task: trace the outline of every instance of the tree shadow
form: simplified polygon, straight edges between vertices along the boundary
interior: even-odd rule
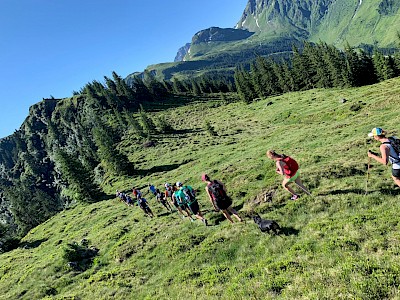
[[[391,195],[395,196],[400,195],[400,190],[399,188],[387,189],[389,188],[384,188],[382,189],[376,190],[376,192],[383,193],[381,194],[387,195]],[[374,191],[370,191],[373,192],[374,192]]]
[[[179,164],[171,164],[167,165],[155,166],[149,169],[145,169],[139,170],[137,169],[133,171],[134,175],[143,176],[147,176],[151,175],[155,173],[164,172],[168,172],[176,169],[183,165],[188,163],[192,161],[193,160],[187,160]]]
[[[363,189],[359,189],[353,188],[355,189],[349,189],[335,190],[324,193],[320,193],[317,195],[322,196],[335,195],[348,194],[352,194],[365,195],[366,191]],[[381,188],[383,189],[371,190],[366,193],[368,194],[376,192],[379,193],[386,195],[391,195],[395,196],[400,195],[400,189],[396,188],[392,189],[386,188]]]
[[[32,249],[36,248],[42,244],[42,243],[47,241],[48,239],[46,238],[44,239],[40,239],[35,241],[23,242],[18,245],[19,248],[28,249]]]
[[[323,193],[318,193],[319,196],[338,195],[345,194],[365,194],[365,190],[364,189],[360,189],[355,188],[351,189],[346,189],[334,190]]]

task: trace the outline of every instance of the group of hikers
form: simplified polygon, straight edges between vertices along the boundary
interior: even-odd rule
[[[192,222],[199,218],[207,227],[208,223],[201,211],[196,196],[196,191],[190,186],[178,181],[176,184],[165,183],[163,191],[149,184],[149,190],[155,197],[169,212],[173,212],[173,206],[183,219],[188,217]],[[376,127],[368,135],[381,143],[380,148],[380,155],[368,150],[368,156],[385,165],[392,163],[392,177],[395,183],[400,187],[400,140],[394,137],[386,137],[386,132],[381,128]],[[308,195],[312,195],[301,181],[298,163],[291,157],[284,154],[280,154],[272,150],[268,150],[265,155],[276,163],[276,172],[284,177],[282,184],[283,188],[291,194],[291,200],[298,200],[300,196],[289,184],[294,183],[303,191]],[[208,174],[202,174],[201,179],[206,185],[205,190],[215,211],[220,211],[230,223],[234,223],[232,216],[236,218],[241,223],[243,220],[232,206],[232,198],[228,196],[225,185],[220,181],[211,179]],[[155,217],[147,201],[143,196],[142,192],[137,188],[133,186],[132,194],[137,204],[144,212],[148,217]],[[121,201],[128,205],[134,205],[134,202],[130,196],[117,190],[116,195]]]
[[[164,187],[164,191],[161,191],[153,185],[148,185],[149,191],[155,196],[156,200],[166,208],[169,213],[174,211],[173,206],[183,219],[187,217],[193,222],[197,219],[201,220],[207,227],[208,222],[204,217],[196,197],[196,191],[190,186],[178,181],[175,184],[165,183]],[[233,224],[232,214],[241,223],[242,219],[238,214],[236,210],[232,207],[232,199],[228,196],[225,185],[221,181],[215,180],[211,180],[207,174],[203,174],[202,179],[206,184],[205,190],[216,212],[221,211],[226,218]],[[154,214],[149,206],[148,201],[144,198],[142,192],[136,187],[132,187],[132,197],[136,200],[136,204],[140,207],[147,216],[154,217]],[[116,195],[122,202],[129,206],[135,205],[135,203],[129,195],[117,190]]]

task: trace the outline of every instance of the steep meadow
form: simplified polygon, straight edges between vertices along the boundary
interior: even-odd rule
[[[109,177],[104,187],[111,199],[92,204],[75,206],[58,214],[29,232],[18,249],[0,255],[0,299],[181,299],[190,297],[202,299],[398,299],[400,279],[399,190],[392,182],[389,168],[373,162],[368,183],[366,178],[368,148],[377,151],[379,145],[367,139],[367,132],[379,125],[394,135],[399,135],[400,77],[374,85],[349,89],[318,89],[272,97],[246,105],[240,102],[226,103],[220,100],[193,103],[157,111],[154,115],[164,114],[171,122],[175,133],[154,136],[155,146],[146,148],[136,142],[128,133],[118,146],[135,165],[136,175]],[[165,182],[183,181],[198,190],[198,199],[210,226],[180,218],[177,213],[169,213],[147,192],[147,184],[152,183],[161,189]],[[301,193],[299,201],[289,201],[290,196],[280,185],[281,178],[275,173],[274,163],[266,158],[265,153],[268,149],[286,153],[299,161],[303,182],[312,191],[312,197]],[[220,213],[214,212],[206,196],[200,177],[203,172],[225,183],[237,209],[247,222],[229,224]],[[157,218],[146,218],[138,207],[127,207],[112,196],[116,189],[129,192],[133,185],[142,188]],[[99,250],[94,259],[85,261],[80,270],[68,267],[66,257],[68,244],[84,239]],[[277,220],[284,232],[278,236],[261,233],[250,217],[254,211],[265,218]],[[209,121],[219,135],[211,136],[204,128],[204,121]]]

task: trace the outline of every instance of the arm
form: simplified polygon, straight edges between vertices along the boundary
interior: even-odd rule
[[[206,185],[205,189],[210,201],[211,202],[213,206],[215,211],[219,211],[218,207],[216,206],[213,199],[207,186]]]
[[[284,170],[283,172],[284,166],[285,163],[279,160],[277,161],[276,162],[276,168],[277,166],[276,172],[281,175],[284,175]]]
[[[380,147],[381,157],[380,156],[375,154],[370,151],[368,151],[368,157],[370,157],[374,159],[378,162],[384,165],[387,165],[389,160],[388,161],[389,155],[389,149],[386,145],[382,144],[381,145]]]

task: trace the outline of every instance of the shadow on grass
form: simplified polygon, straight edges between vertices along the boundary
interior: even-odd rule
[[[28,249],[32,249],[36,248],[42,244],[42,243],[47,241],[49,239],[45,238],[47,239],[42,239],[34,241],[24,242],[20,243],[18,246],[19,248]]]
[[[184,165],[194,160],[186,160],[181,163],[167,165],[155,166],[149,169],[137,170],[133,171],[134,175],[145,176],[147,176],[155,173],[164,172],[168,172],[176,169],[183,165]]]
[[[300,231],[292,227],[281,227],[281,233],[285,235],[286,236],[293,235],[297,236],[298,235]]]
[[[363,189],[343,189],[341,190],[335,190],[328,192],[324,193],[320,193],[317,195],[322,196],[335,195],[348,194],[352,194],[365,195],[366,191]],[[375,192],[380,193],[386,195],[394,195],[392,196],[400,195],[400,189],[396,188],[392,189],[385,188],[376,190],[371,190],[366,194],[370,194]]]
[[[167,211],[169,212],[165,212],[158,214],[157,213],[157,217],[161,217],[168,216],[174,213],[172,212]]]
[[[322,193],[317,194],[320,196],[336,195],[347,194],[365,194],[365,190],[363,189],[359,189],[353,188],[355,189],[347,189],[333,190],[328,192]]]

